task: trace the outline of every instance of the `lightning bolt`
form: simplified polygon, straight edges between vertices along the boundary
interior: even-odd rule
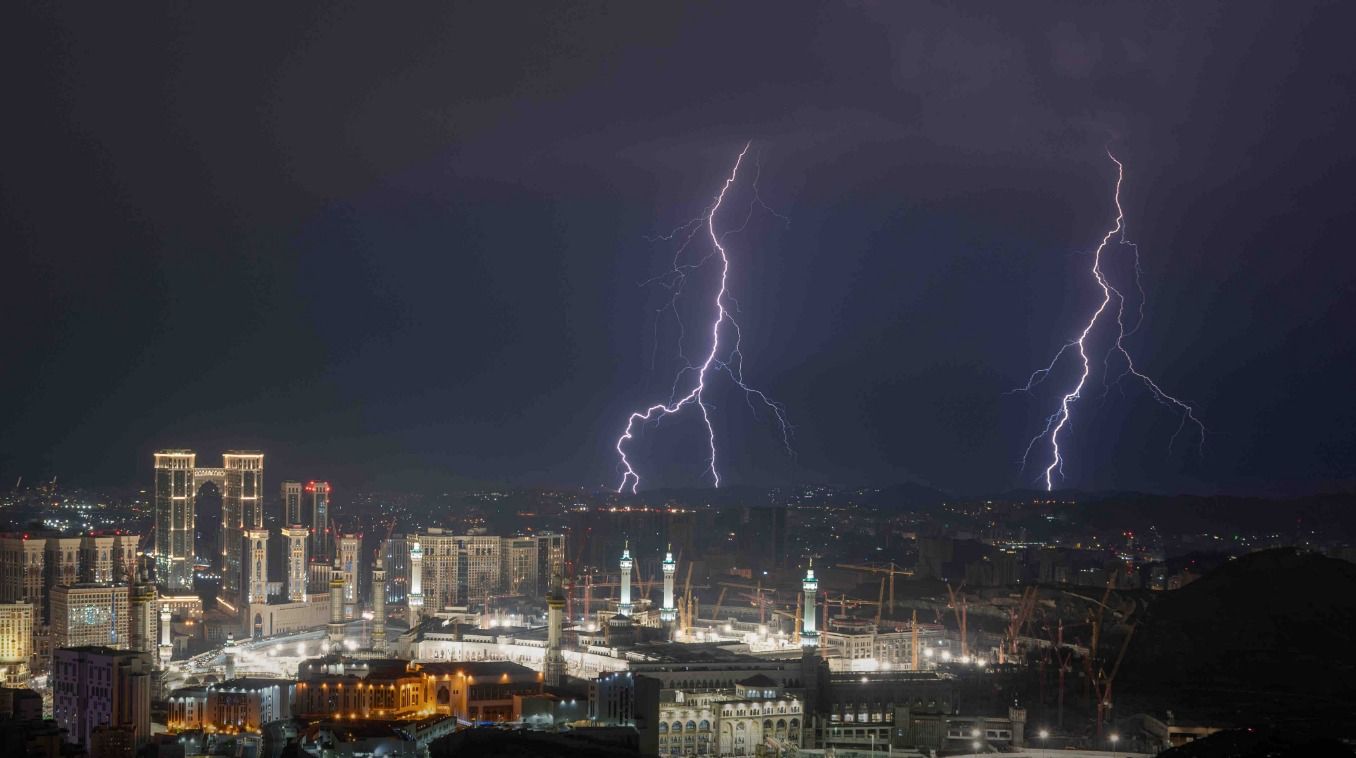
[[[791,429],[784,406],[745,382],[743,368],[742,331],[731,309],[738,310],[738,303],[728,291],[730,257],[724,245],[727,236],[743,231],[757,206],[766,208],[758,194],[756,174],[753,183],[753,197],[743,224],[723,233],[716,233],[716,219],[731,188],[737,181],[751,143],[746,143],[718,194],[701,215],[657,238],[661,240],[682,240],[675,253],[671,270],[645,283],[658,282],[672,291],[672,297],[662,311],[672,310],[677,317],[677,300],[682,293],[688,274],[700,268],[714,257],[720,260],[719,286],[713,298],[714,318],[710,328],[711,344],[703,360],[695,364],[682,353],[682,331],[679,336],[679,356],[685,364],[675,375],[668,402],[656,404],[630,414],[624,431],[614,444],[623,472],[617,491],[637,492],[640,479],[625,450],[626,443],[633,439],[638,426],[676,414],[691,406],[696,406],[706,429],[708,446],[707,469],[716,487],[720,486],[715,433],[711,418],[712,408],[705,395],[712,372],[724,372],[744,394],[749,407],[756,411],[755,400],[772,411],[781,429],[783,443],[789,452]],[[711,250],[694,262],[682,263],[683,253],[701,236],[709,238]],[[722,354],[721,339],[723,326],[734,333],[729,351]],[[685,393],[679,396],[684,380],[692,382]]]
[[[1073,406],[1081,397],[1092,370],[1088,349],[1088,339],[1104,315],[1113,309],[1115,314],[1115,337],[1103,360],[1105,389],[1118,384],[1128,376],[1139,380],[1158,403],[1180,414],[1180,423],[1169,442],[1169,450],[1189,423],[1193,425],[1199,434],[1199,443],[1203,448],[1206,430],[1191,405],[1167,393],[1151,378],[1139,370],[1124,343],[1125,338],[1135,333],[1143,322],[1144,293],[1138,247],[1125,237],[1125,220],[1120,198],[1124,175],[1124,165],[1108,149],[1107,154],[1117,169],[1114,197],[1116,216],[1114,226],[1107,231],[1094,252],[1091,272],[1104,297],[1077,337],[1063,344],[1046,366],[1032,373],[1025,385],[1013,392],[1029,392],[1047,378],[1067,353],[1076,352],[1082,369],[1077,382],[1061,399],[1059,406],[1046,420],[1044,428],[1031,439],[1023,455],[1022,464],[1024,469],[1034,447],[1048,436],[1052,458],[1042,474],[1047,491],[1052,490],[1055,471],[1063,478],[1064,454],[1060,446],[1060,434],[1069,423]],[[1125,321],[1126,297],[1108,278],[1102,268],[1103,254],[1113,241],[1132,250],[1136,285],[1140,295],[1137,318],[1133,328],[1128,329]],[[1114,379],[1106,381],[1114,357],[1120,357],[1125,369]]]

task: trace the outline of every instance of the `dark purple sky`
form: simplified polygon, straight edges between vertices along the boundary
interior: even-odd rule
[[[645,239],[701,211],[746,139],[761,153],[763,197],[792,223],[760,215],[732,247],[749,379],[788,406],[798,455],[788,460],[766,418],[752,419],[733,392],[715,392],[723,472],[731,483],[819,480],[883,483],[912,479],[962,493],[1029,485],[1016,462],[1068,375],[1031,399],[1004,395],[1067,340],[1096,299],[1086,256],[1111,221],[1109,143],[1128,166],[1123,202],[1142,255],[1147,319],[1127,344],[1163,388],[1194,404],[1211,432],[1201,457],[1189,443],[1166,450],[1178,419],[1133,385],[1080,403],[1066,442],[1068,487],[1271,493],[1351,488],[1356,447],[1356,266],[1351,243],[1355,118],[1350,3],[1206,3],[1146,4],[776,4],[521,6],[506,3],[197,5],[192,8],[25,3],[8,14],[0,44],[6,100],[0,172],[0,475],[117,483],[147,479],[151,449],[257,447],[270,454],[270,478],[319,475],[352,486],[427,486],[461,479],[595,485],[616,481],[611,446],[629,409],[667,395],[674,344],[663,329],[655,369],[653,313],[665,293],[636,285],[663,270],[670,251]],[[701,484],[697,429],[678,421],[636,445],[649,485]]]

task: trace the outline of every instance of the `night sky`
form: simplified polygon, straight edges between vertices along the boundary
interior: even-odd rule
[[[791,458],[764,413],[755,419],[727,384],[712,392],[728,483],[917,481],[962,494],[1029,486],[1038,472],[1017,469],[1022,450],[1058,398],[1053,385],[1032,397],[1005,395],[1071,337],[1097,298],[1087,254],[1112,222],[1110,146],[1127,165],[1122,204],[1142,255],[1147,319],[1127,344],[1164,389],[1194,404],[1210,431],[1202,455],[1190,444],[1166,445],[1179,420],[1132,383],[1081,403],[1066,441],[1068,488],[1280,494],[1349,489],[1356,483],[1356,265],[1352,242],[1356,133],[1351,3],[967,4],[965,10],[917,3],[533,4],[196,4],[192,5],[29,3],[10,9],[0,39],[5,99],[0,172],[0,475],[105,484],[148,482],[151,450],[192,446],[210,463],[227,447],[264,449],[270,478],[331,477],[338,487],[418,488],[469,483],[616,485],[614,442],[629,410],[667,396],[677,351],[672,323],[653,321],[667,292],[638,284],[666,269],[673,249],[649,240],[702,211],[746,140],[761,162],[761,197],[791,222],[760,212],[730,245],[749,381],[784,403],[796,428]],[[652,429],[633,449],[648,486],[703,485],[700,436],[689,420]],[[699,352],[703,300],[688,300],[688,353]]]

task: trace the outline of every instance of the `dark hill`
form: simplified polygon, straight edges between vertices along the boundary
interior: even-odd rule
[[[1233,723],[1286,723],[1353,720],[1356,698],[1356,564],[1287,549],[1258,552],[1235,559],[1181,590],[1158,595],[1146,610],[1129,647],[1117,687],[1129,699],[1153,695],[1155,700],[1177,703],[1201,717],[1232,716]]]

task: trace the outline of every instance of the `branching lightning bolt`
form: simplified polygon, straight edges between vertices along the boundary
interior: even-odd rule
[[[706,399],[707,381],[713,371],[723,371],[742,390],[751,409],[756,409],[755,400],[771,410],[780,427],[784,444],[790,452],[791,429],[784,407],[761,391],[747,384],[743,375],[742,332],[730,308],[738,311],[738,303],[728,291],[730,259],[724,244],[729,235],[744,231],[756,206],[766,207],[757,193],[757,176],[753,182],[753,195],[748,214],[740,226],[718,234],[716,230],[716,219],[750,149],[750,144],[746,144],[716,197],[701,215],[657,238],[664,240],[682,240],[675,253],[671,270],[647,283],[659,282],[673,293],[662,311],[672,310],[677,317],[677,299],[681,295],[688,274],[700,268],[713,258],[718,258],[721,266],[719,284],[713,300],[715,318],[711,326],[711,343],[702,363],[694,364],[682,353],[682,323],[680,318],[679,356],[685,364],[675,375],[668,402],[657,404],[630,414],[624,431],[615,444],[623,474],[617,492],[637,492],[640,479],[625,450],[626,443],[633,439],[637,426],[675,414],[690,406],[697,406],[706,429],[709,449],[707,469],[716,487],[720,485],[715,432],[711,417],[712,408]],[[710,240],[711,250],[694,262],[682,263],[683,252],[704,233]],[[733,345],[722,355],[721,341],[722,326],[733,330]],[[695,381],[680,398],[680,385],[693,377]]]
[[[1062,396],[1059,406],[1046,420],[1045,426],[1028,444],[1022,458],[1023,469],[1037,443],[1048,437],[1051,450],[1051,461],[1042,473],[1047,491],[1052,490],[1055,471],[1063,478],[1064,455],[1060,446],[1060,434],[1069,423],[1073,404],[1081,398],[1091,372],[1091,362],[1088,351],[1088,339],[1103,316],[1115,304],[1115,337],[1103,360],[1104,385],[1108,388],[1128,377],[1138,378],[1157,402],[1179,413],[1181,422],[1169,441],[1169,450],[1188,423],[1192,424],[1199,434],[1200,446],[1204,444],[1206,430],[1191,405],[1163,391],[1159,385],[1138,369],[1123,340],[1138,331],[1144,320],[1144,296],[1138,247],[1126,239],[1124,213],[1119,199],[1124,176],[1124,165],[1108,150],[1107,154],[1117,169],[1114,197],[1116,216],[1114,226],[1106,233],[1093,254],[1092,274],[1104,297],[1076,338],[1062,345],[1047,365],[1031,374],[1026,385],[1013,391],[1029,392],[1048,377],[1066,353],[1076,350],[1082,368],[1078,380],[1071,390]],[[1123,293],[1110,282],[1102,268],[1102,255],[1113,241],[1132,250],[1136,285],[1139,291],[1138,316],[1134,326],[1128,330],[1125,321],[1126,299]],[[1124,370],[1114,380],[1106,381],[1112,359],[1117,356],[1124,360]]]

